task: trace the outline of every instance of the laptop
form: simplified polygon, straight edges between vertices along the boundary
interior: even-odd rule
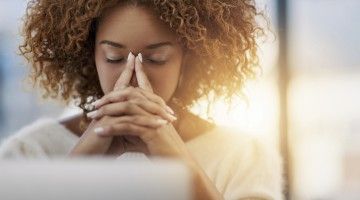
[[[187,200],[192,199],[193,195],[191,190],[192,186],[190,171],[183,164],[176,160],[159,158],[148,160],[135,159],[131,160],[117,160],[106,158],[88,158],[86,159],[65,159],[43,160],[4,160],[0,161],[0,199],[5,200],[107,200]]]

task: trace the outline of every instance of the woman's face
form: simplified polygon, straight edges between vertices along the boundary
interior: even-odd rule
[[[153,88],[154,92],[166,101],[168,101],[176,89],[180,73],[182,57],[183,57],[181,47],[176,41],[176,37],[163,22],[158,19],[151,11],[144,7],[127,5],[125,6],[119,6],[109,9],[101,19],[97,31],[95,49],[95,62],[102,90],[106,94],[112,91],[115,83],[124,69],[125,68],[127,56],[131,51],[136,57],[138,53],[142,53],[143,57],[143,68]],[[137,87],[136,75],[134,71],[130,84],[132,86]]]

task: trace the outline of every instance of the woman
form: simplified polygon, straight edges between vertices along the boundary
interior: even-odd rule
[[[257,62],[255,38],[263,30],[255,23],[255,17],[259,15],[252,0],[232,1],[190,1],[154,0],[150,1],[138,0],[123,1],[113,0],[96,0],[58,1],[34,0],[29,3],[25,19],[24,34],[25,42],[20,48],[21,53],[31,62],[33,71],[32,80],[44,88],[46,96],[59,97],[66,101],[80,99],[79,107],[83,109],[83,114],[59,122],[52,119],[41,120],[23,129],[5,141],[0,150],[1,157],[38,157],[104,155],[120,156],[126,152],[141,152],[148,156],[159,156],[179,159],[189,166],[195,178],[196,199],[281,199],[281,168],[279,156],[272,150],[250,137],[216,125],[191,113],[188,109],[202,97],[209,97],[212,91],[216,97],[224,96],[230,99],[243,84],[245,79],[254,75]]]

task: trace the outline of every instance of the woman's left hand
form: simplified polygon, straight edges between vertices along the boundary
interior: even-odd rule
[[[156,128],[146,126],[142,126],[132,123],[127,120],[123,120],[125,121],[119,124],[110,125],[103,127],[102,131],[98,133],[99,136],[106,137],[120,136],[129,135],[138,137],[146,144],[149,154],[155,156],[159,156],[174,157],[188,160],[190,159],[190,155],[183,141],[171,123],[168,123]],[[149,97],[152,99],[152,105],[154,100],[161,104],[165,104],[160,97],[153,93],[152,87],[143,69],[139,56],[135,60],[135,68],[136,76],[139,88],[131,90],[132,95],[127,94],[127,97],[122,98],[122,93],[110,93],[112,101],[106,101],[110,98],[106,95],[98,101],[97,108],[114,103],[114,99],[120,101],[132,101],[131,97],[144,96],[148,98],[136,98],[137,104],[141,104],[145,105],[150,103]],[[116,94],[119,96],[114,96]]]

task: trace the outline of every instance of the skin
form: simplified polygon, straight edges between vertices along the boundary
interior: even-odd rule
[[[80,139],[68,156],[100,154],[120,154],[130,150],[142,151],[150,156],[158,156],[176,158],[183,161],[189,168],[193,175],[195,184],[195,199],[223,199],[220,193],[196,161],[188,151],[180,132],[176,130],[172,124],[176,119],[166,104],[174,92],[179,79],[183,55],[180,46],[176,44],[176,38],[147,8],[131,6],[119,6],[109,10],[101,20],[96,39],[95,59],[101,86],[105,94],[102,98],[95,103],[96,110],[88,115],[92,120],[85,131],[81,135]],[[153,44],[164,44],[164,40],[166,45],[156,45],[157,48],[146,48]],[[126,48],[118,48],[120,43]],[[159,65],[160,57],[162,60]]]
[[[144,70],[154,90],[154,93],[158,95],[167,102],[170,98],[175,90],[180,75],[181,63],[183,55],[181,47],[176,41],[176,36],[159,20],[146,8],[130,6],[120,6],[109,10],[101,20],[97,31],[96,42],[95,59],[101,85],[104,92],[106,94],[113,90],[114,85],[119,76],[124,69],[127,56],[131,52],[135,55],[142,52]],[[138,86],[134,73],[129,85],[136,87]],[[112,59],[114,63],[108,62],[107,59]],[[124,47],[120,47],[121,43]]]

